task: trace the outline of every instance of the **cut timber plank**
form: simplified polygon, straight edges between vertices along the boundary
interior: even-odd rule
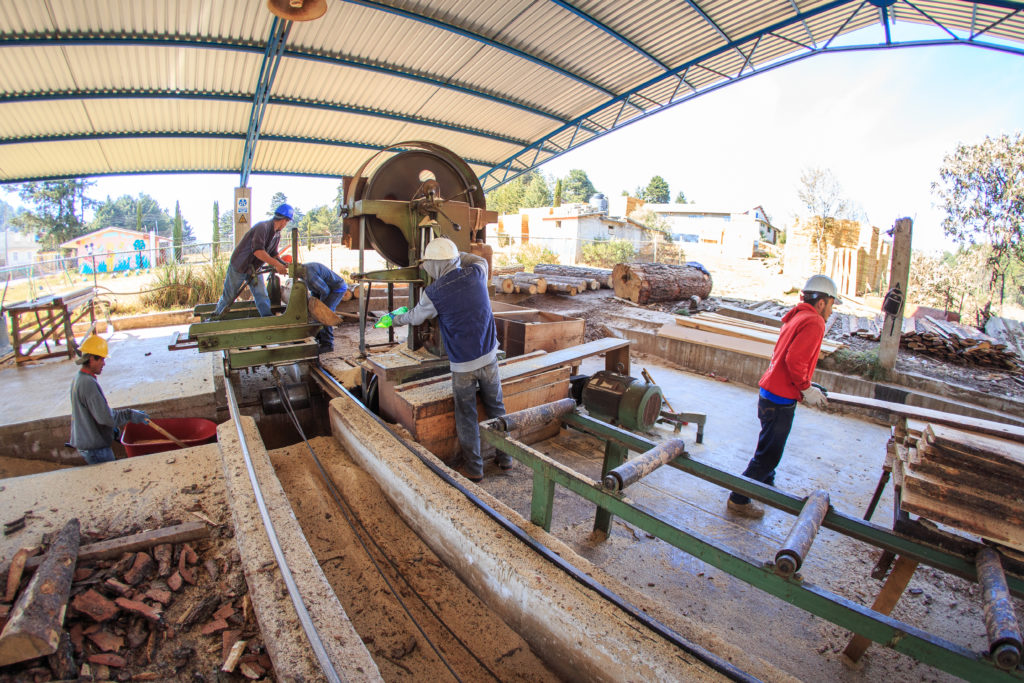
[[[903,489],[901,500],[901,506],[904,511],[913,513],[930,520],[1024,551],[1024,530],[995,517],[988,515],[983,511],[949,502],[939,502],[910,489]]]
[[[1024,447],[1007,440],[973,434],[941,425],[929,425],[922,433],[924,440],[932,445],[969,454],[976,457],[1003,462],[1008,465],[1020,468],[1020,472],[1024,475]]]
[[[903,490],[916,492],[940,504],[950,503],[969,508],[987,516],[995,516],[1020,529],[1021,538],[1024,542],[1024,511],[1017,502],[983,490],[966,486],[961,480],[951,480],[934,476],[912,467],[904,470]]]
[[[1024,427],[944,412],[930,409],[840,393],[829,393],[829,403],[833,403],[889,412],[890,414],[929,422],[935,424],[957,427],[973,432],[1006,439],[1024,444]]]
[[[945,452],[934,448],[923,442],[919,442],[916,451],[916,457],[912,457],[909,463],[913,473],[922,473],[941,481],[967,489],[976,489],[1000,496],[1002,501],[1011,501],[1020,504],[1024,501],[1024,484],[1019,475],[1009,476],[993,467],[980,467],[969,459],[960,457],[954,452]]]
[[[147,549],[156,545],[167,543],[181,543],[208,537],[209,531],[206,523],[197,521],[185,523],[135,534],[82,546],[78,551],[78,560],[108,559],[120,556],[125,553]],[[39,566],[44,557],[37,556],[29,558],[26,562],[26,569],[33,569]]]
[[[777,328],[780,328],[782,324],[781,318],[752,310],[728,305],[720,305],[716,311],[720,315],[743,320],[759,323]]]
[[[713,332],[671,324],[665,324],[658,332],[658,336],[670,338],[706,346],[715,347],[761,358],[770,359],[774,348],[774,344]]]

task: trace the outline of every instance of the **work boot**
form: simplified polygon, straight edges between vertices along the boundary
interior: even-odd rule
[[[752,500],[745,504],[736,503],[730,498],[727,503],[727,512],[742,517],[753,519],[759,519],[763,517],[765,512],[763,505]]]
[[[514,462],[512,457],[502,452],[498,451],[495,455],[494,461],[498,468],[506,471],[512,469]]]
[[[465,462],[460,462],[454,470],[473,483],[481,483],[484,477],[484,474],[474,475],[468,470]]]

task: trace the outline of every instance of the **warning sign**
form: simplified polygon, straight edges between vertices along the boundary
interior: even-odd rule
[[[238,221],[236,221],[240,224],[246,224],[247,220],[246,215],[243,214],[238,216]]]
[[[248,214],[248,198],[244,197],[237,197],[237,206],[236,211],[240,214]]]

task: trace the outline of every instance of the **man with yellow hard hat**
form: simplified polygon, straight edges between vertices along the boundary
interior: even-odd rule
[[[97,380],[102,371],[109,352],[107,341],[93,333],[84,340],[79,348],[81,355],[75,362],[82,367],[72,382],[70,392],[72,419],[70,445],[77,449],[88,464],[97,464],[116,460],[111,446],[118,430],[128,423],[146,423],[150,418],[144,411],[130,409],[111,410]]]

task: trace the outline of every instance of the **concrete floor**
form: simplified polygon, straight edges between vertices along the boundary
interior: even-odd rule
[[[910,676],[920,680],[957,680],[893,651],[873,645],[861,671],[852,671],[838,657],[850,635],[845,631],[742,582],[618,519],[608,540],[597,542],[591,536],[595,507],[557,486],[551,532],[599,567],[661,602],[670,621],[673,613],[696,620],[714,629],[724,639],[803,680],[895,680]],[[834,508],[857,517],[862,516],[880,475],[890,428],[854,418],[800,407],[776,479],[776,487],[802,497],[819,488],[829,491]],[[770,561],[790,530],[795,517],[770,507],[763,520],[740,520],[726,514],[726,490],[671,468],[662,468],[628,489],[626,494],[641,507],[682,528],[693,530],[753,560]],[[676,410],[708,413],[703,444],[695,444],[695,426],[684,427],[682,435],[694,459],[733,473],[741,473],[752,454],[759,430],[754,389],[670,368],[650,358],[633,358],[634,376],[646,366]],[[981,609],[971,614],[963,598],[940,598],[940,592],[967,592],[958,580],[922,567],[911,583],[937,604],[921,610],[921,601],[905,595],[894,613],[894,617],[976,651],[987,647]],[[878,554],[873,548],[822,529],[801,571],[805,580],[869,607],[881,584],[868,576]],[[604,448],[596,439],[565,430],[557,437],[534,445],[541,451],[594,479],[599,478]],[[488,464],[483,487],[528,518],[532,485],[530,471],[520,464],[507,474]],[[888,486],[872,520],[883,526],[891,526],[892,490]],[[603,369],[603,361],[595,359],[584,362],[583,373]],[[671,427],[658,426],[659,440],[673,437]],[[965,633],[964,622],[975,626]]]

